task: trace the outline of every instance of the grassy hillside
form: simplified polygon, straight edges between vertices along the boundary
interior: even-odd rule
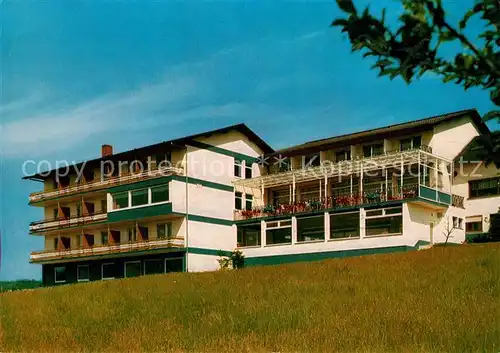
[[[500,243],[450,247],[438,247],[424,251],[245,269],[238,271],[192,274],[171,274],[7,293],[0,294],[0,351],[24,350],[53,351],[189,350],[226,352],[243,351],[431,351],[442,352],[479,351],[500,352]]]

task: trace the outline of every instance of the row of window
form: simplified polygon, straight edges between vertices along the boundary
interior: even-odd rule
[[[402,234],[402,207],[389,208],[367,211],[365,223],[366,236],[389,236]],[[330,215],[330,239],[338,239],[359,238],[360,234],[360,214],[358,210],[356,212],[333,214]],[[303,242],[320,240],[324,240],[325,234],[325,223],[324,214],[321,215],[297,218],[297,242]],[[283,244],[291,244],[292,240],[292,223],[291,219],[276,221],[270,221],[266,223],[266,245]],[[261,246],[261,223],[237,226],[237,241],[239,247],[256,246]]]
[[[234,164],[234,176],[238,178],[242,178],[243,176],[243,162],[239,160],[235,159]],[[252,165],[249,163],[245,162],[244,173],[245,179],[248,179],[252,178]]]
[[[160,274],[174,272],[179,272],[183,271],[183,258],[167,258],[165,259],[152,259],[140,261],[140,260],[124,262],[123,266],[123,276],[127,278],[130,277],[136,277],[142,275]],[[121,272],[116,262],[109,262],[100,264],[100,279],[107,280],[116,278]],[[76,274],[76,280],[79,282],[86,282],[91,280],[91,265],[87,264],[83,264],[81,265],[77,265]],[[66,283],[68,280],[67,266],[58,266],[54,268],[54,277],[55,283]]]
[[[62,236],[54,238],[54,249],[58,249],[61,241],[62,248],[69,249],[74,245],[74,247],[78,248],[84,245],[89,246],[94,246],[96,243],[94,234],[81,234],[76,237],[76,243],[71,245],[71,238]],[[172,224],[170,221],[165,223],[160,223],[156,224],[156,233],[158,239],[170,239],[174,236]],[[137,227],[132,227],[127,229],[126,233],[128,242],[134,242],[138,240]],[[101,244],[106,245],[110,244],[110,234],[106,231],[101,231],[100,236]],[[140,231],[143,239],[145,240],[149,238],[149,228],[141,226]],[[121,243],[121,231],[113,231],[114,235],[114,243]]]
[[[128,191],[112,194],[113,206],[113,210],[134,207],[163,202],[169,201],[169,188],[168,184],[142,189]]]
[[[469,197],[479,197],[492,196],[496,196],[500,195],[500,177],[496,177],[494,178],[490,178],[486,179],[469,181]]]
[[[243,209],[247,210],[251,210],[253,206],[253,195],[249,194],[245,194],[243,198],[243,193],[239,192],[235,192],[235,209],[238,210],[243,210]]]

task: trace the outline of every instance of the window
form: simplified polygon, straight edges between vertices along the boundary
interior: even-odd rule
[[[237,227],[237,243],[239,247],[260,246],[261,244],[261,226],[260,222],[255,224],[243,225]]]
[[[59,212],[58,208],[54,209],[53,210],[53,219],[58,219]]]
[[[311,187],[306,187],[300,188],[300,200],[303,201],[315,201],[319,200],[319,186],[315,186]]]
[[[402,151],[407,150],[420,148],[421,144],[421,136],[414,136],[414,137],[403,139],[400,140],[400,150]]]
[[[479,180],[469,181],[469,197],[474,197],[493,196],[500,195],[500,178],[492,178]]]
[[[128,192],[122,192],[124,193],[119,193],[112,195],[113,201],[113,209],[118,209],[127,208],[129,205],[129,197]]]
[[[56,283],[62,283],[66,282],[66,267],[64,266],[54,267],[55,284]]]
[[[161,168],[163,168],[171,166],[171,152],[169,151],[164,153],[159,153],[155,155],[155,159],[156,169]]]
[[[452,217],[453,224],[453,228],[460,229],[464,228],[463,227],[463,219],[458,217]]]
[[[274,206],[290,204],[291,203],[290,198],[290,189],[286,188],[288,189],[280,190],[276,190],[272,191],[272,201]]]
[[[242,174],[242,162],[238,160],[235,160],[234,163],[234,176],[240,178],[241,178]]]
[[[77,217],[81,217],[82,213],[81,212],[81,205],[79,202],[76,206],[76,215]]]
[[[147,188],[142,190],[136,190],[131,192],[132,207],[133,206],[139,206],[143,205],[148,204],[148,192]]]
[[[101,234],[101,244],[104,244],[105,245],[109,243],[108,234],[108,232],[104,231],[102,231]]]
[[[324,215],[319,216],[301,218],[297,218],[297,241],[299,242],[319,240],[324,240]]]
[[[77,281],[80,282],[89,281],[90,279],[90,272],[89,265],[78,265],[77,268]]]
[[[165,271],[166,273],[173,272],[182,272],[183,270],[184,265],[183,258],[168,258],[166,259],[165,260]]]
[[[125,276],[126,278],[131,277],[137,277],[141,275],[141,262],[139,261],[133,261],[131,262],[125,262],[125,270],[124,268]]]
[[[157,224],[157,236],[159,239],[163,239],[167,238],[168,239],[172,238],[173,234],[172,233],[172,223],[170,222],[167,223]]]
[[[83,236],[85,237],[87,245],[89,246],[93,246],[95,243],[94,239],[94,235],[92,234],[84,234]]]
[[[57,250],[58,248],[59,238],[57,237],[53,239],[53,241],[54,249]]]
[[[252,178],[252,164],[251,164],[248,162],[245,166],[245,179],[248,179]]]
[[[101,207],[101,212],[105,213],[106,211],[107,213],[107,200],[102,200],[100,201]]]
[[[154,274],[161,274],[165,272],[164,265],[164,261],[161,259],[156,259],[154,260],[145,260],[144,263],[144,273],[145,275]]]
[[[241,210],[242,208],[242,193],[240,192],[235,192],[235,209],[237,210]]]
[[[359,238],[360,234],[359,232],[360,226],[360,217],[359,212],[353,212],[351,213],[346,213],[334,214],[330,215],[330,238],[332,239],[355,238]]]
[[[383,144],[379,143],[375,144],[367,145],[363,146],[363,153],[364,157],[371,157],[375,156],[382,155],[384,151]]]
[[[366,232],[366,236],[377,236],[396,235],[402,233],[402,207],[401,206],[393,208],[382,209],[382,215],[375,215],[369,216],[367,213],[365,224]]]
[[[152,203],[164,202],[169,200],[169,186],[167,185],[163,185],[161,186],[152,187],[151,189],[152,199]]]
[[[483,226],[482,217],[480,214],[479,216],[467,217],[466,220],[466,233],[476,233],[484,231],[483,230]]]
[[[266,225],[266,245],[281,244],[291,243],[292,240],[291,235],[291,220],[286,220],[282,221],[278,221],[268,222]]]
[[[316,167],[321,165],[320,154],[318,153],[310,155],[304,156],[303,157],[303,168],[307,168]]]
[[[349,160],[351,159],[350,150],[346,150],[342,151],[337,151],[335,154],[335,161],[337,162]]]
[[[248,210],[252,210],[253,204],[253,195],[247,194],[245,194],[245,209]]]
[[[137,239],[137,231],[136,227],[132,227],[134,228],[128,228],[128,241],[131,242],[135,242]]]
[[[115,277],[115,263],[103,263],[101,269],[102,274],[102,278],[103,280],[108,279],[114,279]]]

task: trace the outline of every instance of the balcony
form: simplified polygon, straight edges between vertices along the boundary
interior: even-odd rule
[[[311,213],[326,210],[334,210],[378,204],[391,201],[397,201],[416,198],[419,194],[418,185],[407,185],[402,190],[402,192],[396,195],[391,195],[381,191],[377,191],[367,192],[362,195],[351,195],[339,193],[335,196],[306,201],[302,201],[288,204],[268,205],[254,208],[251,210],[234,210],[234,220],[238,221],[268,217],[276,217],[286,215],[292,215],[298,213]]]
[[[455,195],[457,194],[452,194],[452,206],[464,209],[464,198],[463,196]]]
[[[165,248],[184,248],[184,238],[180,237],[174,237],[176,238],[164,239],[155,239],[132,242],[120,243],[116,244],[96,245],[88,247],[82,247],[59,250],[47,250],[30,253],[30,263],[40,262],[58,260],[63,260],[103,255],[122,253],[127,253],[137,251],[144,251]]]
[[[79,216],[75,215],[71,216],[65,216],[49,219],[45,219],[40,221],[30,222],[30,233],[36,233],[62,229],[71,227],[80,226],[101,222],[107,221],[107,211],[100,211],[87,215],[83,215]]]
[[[97,181],[92,181],[90,182],[77,184],[50,190],[46,190],[30,194],[29,198],[29,202],[32,203],[43,201],[49,199],[63,196],[67,196],[78,193],[96,191],[115,186],[133,183],[140,181],[164,176],[177,175],[184,175],[184,169],[175,167],[166,167],[140,173],[122,173],[121,175],[112,177]]]

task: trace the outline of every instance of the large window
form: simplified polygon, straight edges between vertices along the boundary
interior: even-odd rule
[[[145,260],[144,263],[144,273],[145,275],[154,274],[160,274],[165,272],[164,265],[164,260],[162,259],[156,259],[154,260]]]
[[[64,266],[59,266],[54,268],[55,276],[55,283],[62,283],[66,282],[66,267]]]
[[[172,223],[170,222],[166,223],[157,224],[157,238],[162,239],[168,239],[172,238],[173,235],[172,230]]]
[[[285,220],[279,221],[267,222],[266,227],[266,245],[281,244],[286,244],[292,242],[292,238],[291,233],[292,233],[291,224],[291,220]]]
[[[103,263],[101,268],[102,272],[102,279],[111,279],[115,278],[116,267],[115,263]]]
[[[242,162],[238,160],[235,159],[234,164],[234,176],[240,178],[241,178],[242,174]]]
[[[248,210],[252,210],[253,204],[253,195],[247,194],[245,194],[245,209]]]
[[[173,272],[182,272],[183,270],[183,258],[169,258],[165,259],[165,271],[166,273]]]
[[[169,200],[169,189],[168,185],[163,185],[161,186],[152,187],[151,189],[152,199],[152,203],[164,202]]]
[[[105,245],[109,243],[109,236],[107,231],[102,231],[101,234],[101,244]]]
[[[133,242],[137,241],[137,228],[135,227],[130,227],[132,228],[128,228],[128,240],[129,242]]]
[[[133,206],[138,206],[148,204],[148,192],[147,188],[142,190],[135,190],[131,192],[132,207]]]
[[[333,239],[356,238],[359,238],[360,224],[360,217],[359,212],[352,212],[346,213],[334,214],[330,215],[330,238]]]
[[[128,204],[129,197],[128,192],[124,192],[122,193],[113,194],[112,196],[113,198],[113,209],[120,209],[129,207],[129,202]]]
[[[483,231],[483,224],[482,217],[480,214],[479,216],[475,216],[469,217],[466,218],[466,233],[478,233]]]
[[[318,153],[314,154],[308,155],[307,156],[303,156],[303,168],[307,168],[320,166],[321,165],[320,154]]]
[[[235,208],[236,210],[240,210],[242,209],[243,197],[241,192],[235,192]]]
[[[492,178],[479,180],[469,181],[469,197],[476,197],[493,196],[500,195],[500,178],[496,177],[497,178]]]
[[[400,150],[402,151],[407,150],[420,148],[421,144],[421,136],[415,136],[410,138],[402,139],[400,141]]]
[[[319,200],[319,195],[320,193],[319,186],[312,186],[308,187],[301,187],[300,190],[300,200],[303,201],[315,201]]]
[[[139,261],[133,261],[131,262],[125,262],[125,277],[137,277],[141,275],[141,262]]]
[[[256,224],[243,225],[237,227],[237,243],[239,247],[257,246],[261,246],[261,223],[254,223]]]
[[[245,179],[249,179],[252,178],[252,164],[251,164],[247,162],[245,166]]]
[[[290,191],[287,187],[287,189],[280,190],[276,190],[272,191],[272,201],[274,206],[282,205],[291,203],[290,198]]]
[[[77,281],[81,282],[88,281],[89,281],[90,277],[90,272],[89,265],[78,265],[77,268]]]
[[[316,216],[300,218],[297,218],[297,241],[299,242],[319,240],[324,240],[324,215],[319,215],[321,216]]]
[[[351,155],[350,150],[345,150],[343,151],[339,151],[335,152],[335,161],[337,162],[349,160],[351,159]]]
[[[375,144],[367,145],[363,146],[363,153],[364,157],[371,157],[375,156],[382,155],[384,151],[383,145],[382,143],[379,143]]]
[[[382,209],[381,215],[379,212],[381,210],[375,210],[367,211],[365,229],[366,227],[366,236],[380,236],[397,235],[402,233],[402,207],[400,206],[398,207]]]

